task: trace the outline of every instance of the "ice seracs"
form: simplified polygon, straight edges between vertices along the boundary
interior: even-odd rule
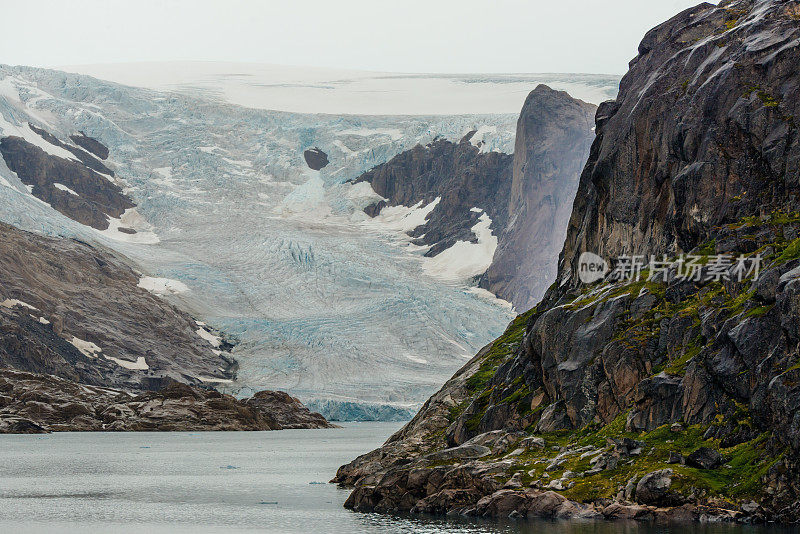
[[[507,153],[513,146],[517,115],[417,116],[312,115],[257,110],[234,106],[201,95],[161,94],[56,71],[0,66],[0,78],[9,77],[40,89],[34,108],[0,96],[0,113],[6,122],[41,124],[61,140],[80,130],[107,145],[117,179],[137,207],[110,221],[108,230],[98,231],[76,222],[29,195],[17,177],[0,163],[0,176],[13,187],[0,187],[0,220],[30,231],[76,238],[82,242],[110,247],[136,262],[141,272],[133,281],[158,295],[177,296],[190,305],[195,316],[240,339],[235,356],[240,368],[232,391],[245,393],[269,388],[287,389],[304,400],[335,400],[356,405],[416,406],[460,365],[466,352],[473,353],[506,327],[509,310],[420,272],[424,248],[410,248],[409,228],[421,233],[437,195],[399,211],[385,225],[369,220],[362,208],[379,200],[366,183],[353,186],[347,182],[401,152],[440,136],[457,142],[466,131],[488,125],[486,138]],[[215,331],[192,323],[190,333],[209,355],[225,346]],[[302,152],[316,145],[329,156],[329,164],[318,172],[309,169]],[[89,338],[118,360],[129,357],[95,338]],[[171,282],[141,279],[146,276],[184,282],[190,292]],[[189,375],[209,377],[217,375],[209,370]],[[424,359],[427,363],[413,362],[405,354]],[[78,192],[73,183],[56,179]]]

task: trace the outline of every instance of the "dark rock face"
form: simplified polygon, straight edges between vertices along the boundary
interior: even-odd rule
[[[363,456],[341,470],[336,480],[357,486],[347,505],[359,509],[406,510],[430,500],[444,490],[464,492],[447,512],[529,515],[540,488],[556,491],[570,501],[588,503],[604,517],[675,521],[700,519],[800,521],[800,280],[799,143],[797,127],[800,51],[800,3],[795,1],[753,0],[702,5],[682,13],[648,33],[621,84],[619,100],[602,104],[597,113],[597,136],[581,179],[559,267],[558,281],[535,309],[517,319],[481,358],[463,370],[460,389],[449,383],[432,399],[451,399],[448,410],[427,408],[380,450]],[[759,276],[681,280],[673,269],[667,278],[623,282],[607,279],[582,287],[576,275],[579,254],[590,250],[612,259],[621,254],[695,254],[706,264],[719,254],[762,260]],[[546,441],[542,451],[494,451],[494,456],[438,466],[426,465],[424,456],[492,432],[531,432]],[[503,488],[489,485],[486,478],[513,477],[511,469],[525,473],[520,481],[534,489]],[[430,471],[424,487],[412,473],[424,467]],[[641,441],[642,447],[619,447],[625,437]],[[401,487],[400,494],[388,492],[389,481]],[[727,481],[713,489],[711,479]]]
[[[200,377],[209,380],[232,378],[237,364],[224,350],[231,345],[215,347],[197,334],[198,326],[191,316],[137,286],[139,278],[122,258],[112,252],[74,240],[41,237],[0,223],[0,367],[10,367],[37,373],[47,373],[88,384],[136,390],[157,389],[172,380],[202,384]],[[100,352],[85,343],[94,344]]]
[[[79,132],[79,134],[74,134],[69,137],[74,143],[103,160],[107,159],[109,155],[109,149],[99,141],[93,138],[88,136],[83,132]]]
[[[327,154],[318,148],[304,150],[304,158],[308,166],[313,170],[318,171],[327,166],[329,162]]]
[[[29,122],[29,127],[36,133],[49,143],[55,146],[65,149],[71,153],[86,166],[91,169],[110,176],[114,176],[114,172],[95,157],[90,154],[84,149],[63,142],[45,130],[37,127]],[[83,136],[78,138],[85,144],[95,140]],[[108,150],[106,147],[105,151],[107,155]],[[77,136],[71,136],[72,139]]]
[[[706,447],[701,447],[690,454],[685,458],[686,465],[703,469],[713,469],[720,466],[723,462],[722,455],[717,450]]]
[[[564,239],[565,230],[581,169],[588,153],[592,137],[592,115],[596,107],[572,98],[567,94],[540,84],[527,98],[517,125],[517,139],[514,156],[495,152],[483,152],[469,141],[476,132],[469,132],[458,144],[439,138],[426,147],[416,146],[357,178],[354,182],[370,182],[375,192],[388,200],[369,206],[364,212],[374,217],[386,206],[428,204],[440,197],[440,202],[427,217],[427,222],[410,233],[418,245],[431,245],[426,256],[435,256],[458,241],[476,242],[472,228],[476,223],[482,210],[492,219],[491,228],[499,243],[492,265],[479,282],[481,286],[512,302],[520,309],[527,309],[535,304],[555,277],[558,252]]]
[[[50,205],[59,212],[79,222],[103,231],[109,227],[108,217],[118,218],[128,209],[136,205],[122,192],[121,188],[99,173],[104,173],[112,177],[113,172],[97,159],[82,149],[63,143],[47,132],[32,125],[30,127],[52,145],[68,150],[76,156],[77,161],[52,155],[19,137],[6,137],[0,140],[0,151],[9,169],[16,173],[23,183],[32,187],[32,194]]]
[[[194,387],[174,382],[157,392],[148,392],[137,396],[118,390],[84,385],[52,376],[29,373],[8,369],[0,369],[0,433],[40,433],[54,431],[235,431],[239,430],[260,431],[288,428],[328,428],[332,426],[317,414],[312,414],[294,399],[281,392],[261,391],[252,399],[239,400],[212,390]],[[274,401],[267,404],[251,402],[257,397],[270,397]]]
[[[485,211],[492,220],[491,228],[495,234],[505,226],[512,174],[512,156],[496,152],[484,153],[469,142],[472,132],[456,144],[440,138],[426,146],[417,145],[358,177],[353,183],[369,182],[376,193],[388,200],[364,209],[369,216],[377,216],[384,206],[414,206],[420,202],[426,206],[439,197],[439,202],[429,215],[425,224],[410,232],[418,245],[431,245],[425,256],[435,256],[459,241],[475,242],[477,238],[471,229],[477,223],[480,213],[470,210],[475,207]]]
[[[620,86],[618,100],[602,104],[597,115],[597,137],[581,179],[561,263],[561,277],[576,272],[578,255],[587,249],[610,259],[628,252],[655,254],[688,251],[707,239],[713,228],[755,214],[768,213],[777,209],[794,211],[800,208],[796,195],[800,178],[800,142],[795,132],[800,111],[800,90],[797,77],[798,50],[794,43],[800,34],[794,1],[726,1],[719,7],[706,3],[685,11],[647,33]]]
[[[530,309],[540,300],[548,286],[556,279],[558,253],[562,247],[580,175],[588,154],[594,135],[592,131],[596,106],[572,98],[566,93],[540,85],[527,97],[518,121],[513,166],[513,176],[508,207],[509,220],[499,237],[499,244],[492,263],[481,282],[481,286],[511,302],[520,310]]]

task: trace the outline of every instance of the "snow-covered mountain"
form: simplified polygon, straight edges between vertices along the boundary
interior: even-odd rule
[[[19,136],[49,151],[58,151],[27,123],[64,140],[79,131],[109,146],[113,180],[137,204],[103,231],[80,224],[34,196],[7,165],[0,161],[0,220],[39,233],[71,236],[108,245],[139,263],[149,276],[159,278],[160,294],[241,341],[233,353],[241,365],[237,380],[229,389],[245,395],[264,388],[288,390],[306,400],[317,400],[332,408],[343,403],[414,408],[475,351],[502,331],[512,314],[509,305],[461,281],[430,275],[421,252],[404,232],[411,225],[424,225],[423,205],[371,220],[362,210],[378,198],[368,185],[344,183],[418,143],[428,143],[438,136],[456,140],[475,129],[484,132],[482,149],[512,152],[517,114],[426,116],[315,115],[247,108],[222,101],[219,91],[162,92],[119,85],[75,74],[21,67],[0,67],[0,137]],[[303,159],[304,149],[322,148],[331,162],[319,171],[312,171]]]

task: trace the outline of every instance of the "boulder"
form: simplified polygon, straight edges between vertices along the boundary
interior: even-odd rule
[[[686,465],[697,468],[704,469],[713,469],[722,465],[724,460],[721,454],[717,450],[707,447],[700,447],[688,455],[685,460]]]
[[[672,483],[673,469],[663,469],[649,473],[643,476],[636,486],[635,493],[635,498],[638,503],[649,505],[668,505],[674,500],[670,493],[670,488]]]

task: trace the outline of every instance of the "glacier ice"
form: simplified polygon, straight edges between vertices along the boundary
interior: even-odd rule
[[[513,314],[508,306],[458,281],[428,276],[421,253],[398,228],[370,221],[361,209],[376,198],[370,191],[346,181],[418,143],[428,143],[438,136],[456,140],[476,128],[486,149],[512,152],[517,115],[401,116],[315,115],[245,108],[205,97],[128,87],[79,75],[31,68],[0,66],[0,135],[14,135],[29,122],[43,126],[60,138],[81,130],[109,146],[116,178],[138,206],[122,217],[140,232],[132,235],[113,231],[124,223],[114,220],[108,231],[99,232],[68,219],[29,194],[16,177],[0,160],[0,220],[24,229],[100,242],[136,260],[153,280],[169,279],[171,285],[188,291],[164,291],[163,297],[179,303],[213,327],[233,335],[240,340],[233,353],[241,365],[236,382],[219,386],[244,396],[261,389],[281,389],[321,407],[374,405],[376,414],[393,405],[404,411],[421,403],[483,345],[500,334]],[[331,164],[319,171],[310,171],[303,160],[303,151],[316,145],[328,153]]]

